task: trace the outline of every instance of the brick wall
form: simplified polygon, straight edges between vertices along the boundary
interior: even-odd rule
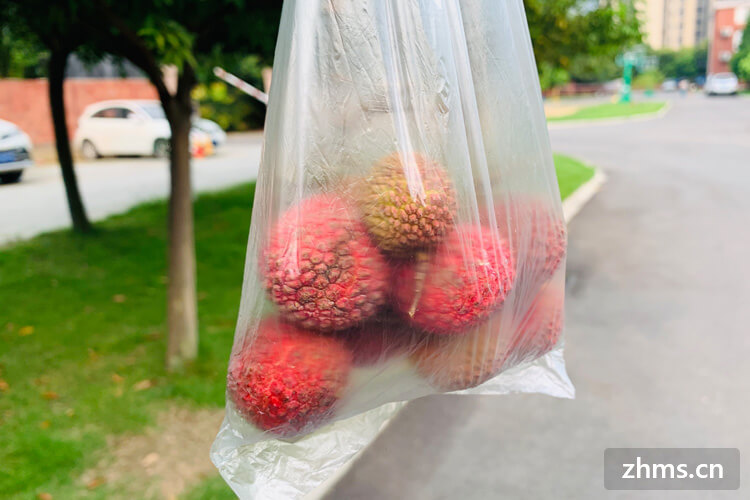
[[[35,145],[54,143],[54,136],[49,105],[47,79],[1,79],[0,84],[0,118],[15,123],[29,135]],[[85,107],[98,101],[110,99],[157,99],[157,93],[148,80],[136,78],[122,79],[102,79],[72,78],[66,80],[64,86],[67,122],[71,140],[76,128],[78,119]]]

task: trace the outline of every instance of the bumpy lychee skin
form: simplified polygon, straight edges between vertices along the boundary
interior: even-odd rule
[[[418,372],[430,382],[433,386],[442,391],[453,391],[467,389],[477,386],[499,374],[505,367],[505,361],[510,350],[511,338],[504,329],[502,318],[504,310],[497,311],[487,320],[475,326],[468,334],[461,336],[428,336],[423,343],[417,346],[410,357]]]
[[[518,332],[513,340],[511,351],[508,361],[508,366],[540,357],[550,351],[557,345],[562,332],[564,320],[564,292],[552,284],[547,284],[539,293],[521,322]]]
[[[532,274],[531,279],[538,283],[544,282],[553,276],[566,254],[567,244],[567,229],[563,218],[547,203],[535,198],[520,198],[506,203],[498,203],[495,207],[495,211],[499,230],[511,241],[514,257],[520,269],[522,267]]]
[[[394,301],[397,307],[414,325],[428,333],[447,335],[465,334],[468,328],[485,318],[503,303],[514,282],[515,272],[510,251],[506,242],[493,234],[491,230],[477,226],[457,227],[438,249],[427,257],[427,262],[414,262],[397,266],[394,273],[393,286]]]
[[[451,231],[456,211],[455,192],[451,181],[444,167],[420,155],[395,153],[375,163],[370,174],[362,183],[358,196],[362,219],[378,247],[386,253],[394,257],[405,257],[420,249],[428,249],[438,244]]]
[[[313,334],[291,325],[270,320],[261,323],[257,336],[254,341],[231,359],[228,376],[228,392],[239,413],[259,428],[279,436],[291,436],[313,429],[328,420],[333,414],[336,403],[347,385],[352,362],[351,354],[338,339]]]
[[[386,300],[388,269],[384,258],[368,237],[364,226],[356,217],[356,210],[334,195],[317,195],[291,208],[281,216],[272,231],[263,257],[265,262],[265,286],[271,298],[279,307],[280,314],[287,320],[305,328],[324,332],[342,330],[355,326],[372,316]]]

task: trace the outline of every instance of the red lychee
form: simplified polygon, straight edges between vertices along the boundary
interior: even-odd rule
[[[418,372],[435,387],[443,391],[451,391],[467,389],[481,384],[500,373],[504,368],[504,364],[509,350],[510,336],[501,334],[501,311],[494,314],[486,321],[478,325],[464,336],[429,336],[414,351],[410,358],[416,366]]]
[[[273,228],[263,257],[265,262],[265,286],[272,300],[279,306],[280,314],[287,320],[305,328],[326,332],[346,329],[360,324],[375,313],[386,298],[388,271],[385,259],[369,239],[365,227],[356,217],[356,210],[335,195],[325,194],[307,199],[286,211]]]
[[[506,368],[515,364],[535,359],[547,353],[557,345],[563,328],[564,316],[564,293],[555,283],[548,283],[541,290],[526,313],[513,340],[511,350]]]
[[[518,272],[524,274],[526,282],[543,283],[552,277],[566,255],[567,239],[567,228],[564,220],[551,204],[534,197],[521,197],[495,204],[495,212],[499,231],[510,242]]]
[[[281,436],[292,436],[316,427],[331,417],[336,403],[347,384],[352,362],[351,355],[340,340],[307,332],[289,324],[280,323],[276,320],[264,320],[260,325],[254,341],[233,356],[230,362],[228,377],[228,392],[239,413],[262,430]]]
[[[436,251],[426,256],[426,261],[418,261],[397,266],[394,273],[393,286],[394,301],[398,309],[409,318],[412,324],[429,333],[449,335],[465,333],[469,327],[485,318],[504,301],[514,282],[515,272],[509,248],[506,242],[494,234],[490,229],[477,226],[461,226],[451,233]]]

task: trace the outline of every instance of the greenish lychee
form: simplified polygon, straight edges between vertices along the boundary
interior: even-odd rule
[[[362,183],[358,198],[363,221],[376,245],[385,253],[395,257],[407,257],[418,251],[435,247],[453,227],[456,210],[455,192],[448,174],[443,166],[418,154],[394,153],[380,160],[374,165],[370,174]]]

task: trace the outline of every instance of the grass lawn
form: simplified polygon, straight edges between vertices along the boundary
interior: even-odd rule
[[[654,113],[660,111],[667,103],[659,101],[649,101],[647,102],[623,103],[605,103],[581,108],[570,114],[551,118],[547,121],[554,122],[576,120],[589,120],[628,117],[637,115]]]
[[[589,180],[594,176],[595,169],[573,158],[555,153],[554,157],[560,193],[563,200],[575,191],[580,186]]]
[[[43,235],[0,251],[0,399],[0,498],[33,498],[45,491],[57,498],[110,498],[113,492],[105,485],[89,490],[77,483],[77,477],[104,456],[107,435],[140,430],[169,402],[218,407],[223,405],[225,373],[238,306],[254,188],[248,185],[200,198],[195,205],[200,323],[200,360],[179,377],[164,373],[166,259],[165,202],[146,204],[97,224],[98,233],[86,238],[65,231]]]
[[[195,204],[200,324],[200,359],[180,376],[164,373],[166,260],[165,202],[148,203],[97,224],[97,234],[85,237],[63,231],[42,235],[0,251],[0,482],[0,498],[21,499],[45,498],[47,492],[55,499],[80,498],[108,499],[117,496],[116,484],[81,484],[81,474],[107,456],[107,436],[140,431],[154,422],[154,416],[171,404],[220,408],[224,403],[225,372],[239,301],[254,186],[246,185],[222,192],[199,197]],[[555,156],[562,194],[566,196],[592,176],[594,170],[564,156]],[[184,498],[231,498],[231,493],[219,478],[211,478],[200,484]]]

